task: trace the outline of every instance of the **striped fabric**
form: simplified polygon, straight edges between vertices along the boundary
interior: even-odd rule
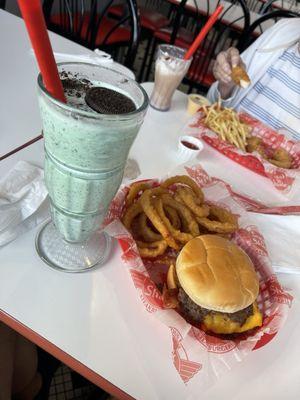
[[[285,51],[277,61],[272,65],[258,82],[253,87],[241,102],[239,109],[246,112],[269,125],[275,129],[289,134],[290,138],[296,140],[300,140],[300,55],[298,43]]]

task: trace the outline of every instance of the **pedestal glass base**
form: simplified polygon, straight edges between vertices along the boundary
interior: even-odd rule
[[[88,240],[82,243],[71,243],[64,241],[56,229],[52,221],[48,221],[40,230],[36,238],[36,249],[41,259],[51,267],[66,272],[85,272],[104,263],[107,259],[109,255],[111,247],[111,239],[104,231],[98,231],[92,234]]]
[[[164,112],[169,111],[170,107],[169,105],[168,107],[163,109],[159,108],[154,105],[150,103],[149,103],[151,107],[157,111],[159,111]]]

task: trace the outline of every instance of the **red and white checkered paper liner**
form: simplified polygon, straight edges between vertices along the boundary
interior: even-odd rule
[[[260,121],[245,113],[239,114],[241,120],[252,127],[251,135],[262,138],[264,142],[269,148],[274,150],[280,147],[284,149],[291,155],[293,162],[291,169],[285,169],[275,166],[263,158],[256,152],[251,154],[246,153],[232,145],[220,139],[217,134],[212,131],[203,124],[202,119],[203,114],[197,113],[187,124],[184,128],[184,134],[191,135],[202,139],[212,147],[227,157],[250,170],[271,180],[275,188],[283,194],[288,195],[291,191],[294,185],[300,186],[300,144],[288,139],[282,134],[280,134],[264,124]]]
[[[189,324],[174,310],[164,309],[162,295],[156,286],[162,286],[166,279],[167,266],[162,264],[159,260],[143,262],[139,255],[135,241],[119,220],[124,206],[124,200],[128,191],[128,187],[123,187],[117,194],[111,205],[106,221],[105,231],[110,235],[118,239],[123,251],[122,259],[129,272],[135,287],[137,296],[145,307],[146,311],[168,326],[173,349],[170,355],[170,362],[178,372],[178,376],[187,387],[194,388],[205,387],[222,374],[226,370],[230,369],[252,351],[265,345],[275,336],[286,320],[292,301],[292,296],[283,289],[277,279],[272,269],[264,239],[256,227],[249,220],[247,212],[233,197],[224,183],[214,178],[210,178],[200,165],[189,167],[180,166],[172,175],[185,173],[192,177],[203,189],[207,201],[223,206],[239,216],[239,229],[234,235],[233,239],[252,259],[260,281],[260,291],[258,299],[258,305],[264,316],[263,321],[263,326],[247,334],[240,334],[238,339],[222,339],[209,334]],[[158,182],[152,181],[154,185]]]

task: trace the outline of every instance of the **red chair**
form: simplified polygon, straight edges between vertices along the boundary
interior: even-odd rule
[[[100,9],[96,1],[75,0],[71,2],[67,0],[59,0],[59,12],[53,15],[53,6],[54,0],[45,0],[43,6],[46,22],[49,29],[93,50],[96,48],[100,48],[109,52],[113,51],[117,54],[118,48],[123,47],[127,48],[124,64],[131,68],[136,54],[139,37],[139,22],[137,8],[135,0],[126,0],[124,6],[125,13],[119,21],[108,17],[108,9],[113,6],[114,0],[107,1],[104,8]]]
[[[146,7],[138,7],[139,16],[140,20],[140,24],[142,28],[154,32],[167,26],[170,24],[170,20],[164,15],[153,9],[150,9]],[[119,4],[109,8],[109,15],[119,18],[123,16],[125,12],[124,5]],[[157,9],[159,7],[157,3]],[[159,1],[155,2],[159,3]],[[153,2],[152,5],[153,7]]]
[[[101,29],[97,31],[95,39],[95,48],[97,48],[106,45],[110,45],[126,43],[130,42],[130,30],[126,26],[113,30],[114,24],[115,26],[115,21],[110,19],[104,16],[101,22]],[[78,33],[82,41],[85,42],[85,39],[88,35],[89,26],[90,22],[90,14],[85,14],[80,22],[81,16],[77,15],[73,15],[73,24],[78,26],[81,22],[81,28]],[[56,14],[52,16],[51,15],[50,24],[54,26],[61,27],[62,20],[67,16],[60,14]],[[112,31],[110,35],[106,34],[111,31]]]

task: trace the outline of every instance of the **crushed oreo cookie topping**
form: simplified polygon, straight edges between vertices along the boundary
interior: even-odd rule
[[[102,114],[126,114],[135,111],[136,107],[133,101],[129,98],[121,93],[108,88],[102,87],[90,87],[87,92],[85,98],[86,103],[95,111]]]

